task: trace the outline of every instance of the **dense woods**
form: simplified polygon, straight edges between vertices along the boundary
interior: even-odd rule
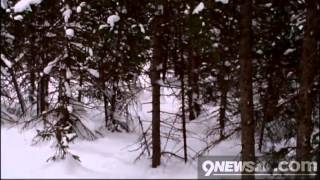
[[[78,161],[81,157],[68,151],[69,143],[73,143],[75,139],[95,140],[101,136],[103,130],[126,133],[136,131],[132,124],[138,124],[141,156],[151,157],[151,166],[155,168],[162,164],[163,155],[169,155],[187,162],[207,153],[218,144],[230,138],[238,137],[241,145],[241,156],[243,160],[254,160],[257,155],[271,155],[276,162],[284,158],[313,159],[319,152],[320,84],[320,0],[285,1],[273,0],[143,0],[136,1],[124,0],[41,0],[1,0],[1,124],[22,124],[24,128],[33,128],[37,130],[36,141],[54,141],[56,150],[49,160],[63,159],[69,154]],[[207,128],[207,146],[196,151],[188,142],[188,126],[192,121],[201,123],[203,118],[211,120],[215,125]],[[150,126],[146,126],[131,108],[140,102],[140,93],[148,90],[152,94]],[[87,125],[84,113],[90,113],[94,109],[99,109],[103,113],[104,125],[95,131]],[[172,115],[161,108],[163,99],[170,97],[179,102],[179,111]],[[181,150],[177,152],[163,151],[167,140],[178,139]],[[172,93],[164,93],[164,89],[171,89]],[[168,120],[168,114],[175,118]],[[167,132],[168,126],[172,130]]]

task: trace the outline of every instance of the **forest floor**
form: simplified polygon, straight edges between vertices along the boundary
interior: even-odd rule
[[[173,158],[169,159],[163,158],[162,164],[158,169],[151,168],[151,159],[145,157],[135,161],[140,151],[129,152],[135,148],[129,147],[135,142],[138,137],[136,134],[126,133],[110,133],[105,137],[92,142],[88,141],[81,141],[71,145],[69,151],[80,156],[81,163],[69,157],[62,161],[46,162],[50,154],[53,154],[54,149],[50,147],[50,143],[39,145],[31,146],[31,141],[35,133],[31,130],[21,132],[18,128],[1,128],[1,178],[197,178],[197,166],[195,161],[184,164],[182,160]],[[210,154],[230,153],[238,150],[228,141],[222,143],[212,150]]]
[[[140,145],[137,141],[141,132],[135,131],[128,133],[110,132],[108,131],[104,132],[104,136],[94,141],[88,141],[79,139],[70,145],[70,152],[79,156],[81,162],[75,161],[72,157],[68,157],[64,160],[49,162],[45,161],[53,154],[55,150],[51,142],[49,142],[32,145],[32,139],[36,134],[35,129],[23,130],[18,126],[10,127],[4,125],[1,129],[1,178],[140,178],[197,178],[197,159],[191,160],[185,164],[183,160],[178,158],[167,155],[162,156],[162,163],[160,167],[156,168],[151,168],[151,159],[147,156],[142,156],[136,160],[142,150],[136,150]],[[187,123],[187,140],[190,156],[201,149],[207,146],[211,138],[206,136],[213,124],[216,124],[216,120],[212,118],[201,118]],[[207,155],[239,155],[240,149],[240,140],[236,137],[223,141],[212,149]],[[172,136],[176,137],[177,141],[162,139],[162,150],[173,152],[181,156],[183,155],[182,147],[181,132],[173,132],[171,128],[164,125],[161,132],[167,132],[172,131]],[[151,111],[150,97],[150,93],[146,92],[140,97],[142,105],[137,112],[143,121],[144,130],[150,125]],[[177,111],[178,107],[174,99],[163,98],[161,106],[163,111]],[[176,119],[168,114],[166,118],[168,123],[181,128],[181,123],[168,121]],[[102,119],[95,122],[103,122],[101,115],[95,118]],[[94,112],[90,112],[90,120],[93,116]]]

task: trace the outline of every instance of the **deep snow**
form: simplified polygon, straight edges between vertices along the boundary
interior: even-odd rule
[[[1,178],[197,178],[196,166],[196,162],[184,164],[180,159],[172,159],[163,158],[161,167],[155,169],[151,168],[151,160],[146,157],[136,161],[135,160],[140,151],[129,152],[135,148],[133,144],[136,140],[138,135],[130,133],[108,133],[105,137],[92,142],[88,141],[79,141],[75,144],[71,144],[70,151],[80,156],[81,163],[74,160],[70,157],[62,161],[54,162],[45,162],[52,153],[54,149],[50,148],[50,143],[31,146],[31,142],[32,138],[35,134],[33,130],[29,130],[21,132],[16,127],[12,128],[3,127],[1,130]],[[232,153],[238,150],[231,142],[221,144],[215,148],[212,154]]]
[[[62,161],[52,162],[46,162],[47,159],[54,154],[54,149],[51,142],[43,143],[32,145],[32,139],[36,133],[35,129],[21,131],[19,126],[11,127],[6,126],[1,128],[1,178],[140,178],[197,178],[197,159],[190,161],[186,164],[180,159],[166,155],[162,157],[162,163],[160,167],[156,168],[151,168],[151,159],[146,155],[137,160],[136,159],[142,150],[134,151],[140,145],[136,142],[141,134],[141,129],[136,122],[131,124],[131,133],[123,133],[103,131],[103,137],[93,141],[89,141],[77,139],[75,143],[70,145],[70,152],[79,156],[82,162],[75,161],[73,158],[69,157]],[[188,152],[192,157],[198,151],[207,146],[209,142],[218,138],[214,136],[206,137],[208,131],[218,123],[212,114],[216,109],[209,105],[206,112],[196,120],[187,123],[187,143],[189,147]],[[182,136],[181,131],[174,132],[168,124],[170,124],[177,128],[181,128],[182,124],[176,119],[174,114],[179,111],[179,102],[176,98],[167,96],[161,96],[161,110],[169,113],[162,113],[162,119],[168,123],[161,125],[161,133],[170,133],[178,140],[170,140],[167,142],[166,138],[162,138],[162,150],[173,152],[181,156],[183,155],[182,146]],[[143,127],[145,131],[150,125],[151,115],[151,93],[147,88],[138,97],[139,101],[138,105],[132,106],[131,113],[136,118],[139,116],[143,122]],[[240,142],[238,138],[234,137],[219,144],[210,151],[209,155],[239,155],[240,149]],[[104,122],[103,117],[103,112],[96,110],[92,110],[83,116],[86,120],[86,124],[91,130],[100,129]],[[169,88],[162,88],[162,95],[173,93]]]

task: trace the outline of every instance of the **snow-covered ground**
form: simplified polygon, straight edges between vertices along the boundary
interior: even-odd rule
[[[6,126],[1,128],[1,178],[140,178],[197,178],[197,159],[191,160],[186,164],[180,159],[166,155],[162,157],[162,162],[160,167],[156,168],[151,168],[151,159],[147,156],[143,156],[136,160],[142,150],[133,151],[139,147],[137,141],[141,133],[137,124],[132,124],[133,132],[128,133],[108,132],[104,132],[104,136],[94,141],[78,140],[74,143],[70,145],[70,152],[79,156],[81,162],[76,161],[71,157],[67,157],[65,160],[53,162],[45,162],[49,157],[54,154],[54,149],[51,142],[43,143],[32,145],[32,139],[35,135],[35,129],[21,131],[19,126],[11,127]],[[207,145],[212,137],[206,137],[207,131],[216,124],[215,118],[204,115],[198,119],[187,123],[187,142],[190,156]],[[144,130],[146,130],[150,124],[151,114],[151,95],[149,91],[144,91],[139,98],[140,100],[140,107],[134,107],[143,122]],[[239,155],[240,149],[237,137],[222,142],[210,151],[209,155]],[[162,150],[169,151],[183,156],[181,131],[173,132],[172,136],[176,137],[177,141],[162,139]],[[176,113],[179,108],[179,103],[175,98],[163,96],[161,100],[161,105],[162,111]],[[95,125],[103,122],[103,113],[96,111],[91,111],[87,118],[94,120]],[[181,122],[176,122],[173,114],[163,114],[161,117],[174,126],[181,128]],[[171,127],[163,124],[161,128],[162,133],[170,132]],[[162,93],[171,93],[164,89]]]
[[[70,150],[71,152],[80,156],[81,162],[77,162],[70,157],[62,161],[54,162],[46,162],[49,155],[53,154],[53,148],[50,148],[50,143],[35,145],[31,145],[32,138],[35,134],[33,130],[29,130],[21,132],[18,128],[9,128],[3,127],[1,130],[1,178],[197,178],[196,165],[196,161],[185,164],[179,159],[172,158],[169,160],[164,159],[160,167],[155,169],[151,168],[151,161],[148,157],[135,161],[140,151],[129,152],[135,148],[133,145],[138,136],[130,133],[109,133],[103,138],[93,141],[81,141],[71,145]],[[210,154],[221,154],[230,153],[239,149],[231,143],[225,142],[216,147]]]

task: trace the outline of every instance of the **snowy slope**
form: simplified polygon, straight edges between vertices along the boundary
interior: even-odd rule
[[[63,161],[55,162],[46,162],[48,155],[52,154],[53,150],[50,146],[50,144],[46,144],[31,146],[31,140],[34,134],[31,130],[25,131],[21,133],[17,128],[1,128],[1,178],[196,178],[196,162],[185,164],[180,159],[170,159],[170,162],[163,159],[163,163],[159,168],[155,169],[151,168],[151,159],[145,158],[135,161],[139,151],[129,152],[136,147],[131,145],[136,141],[137,135],[128,133],[111,133],[104,137],[93,142],[87,141],[82,141],[72,145],[70,150],[75,154],[79,155],[81,159],[81,163],[69,158]],[[217,154],[225,153],[227,149],[231,154],[230,149],[236,149],[232,143],[225,143],[216,147],[211,153]]]
[[[151,159],[146,155],[136,160],[142,150],[134,151],[140,144],[136,142],[141,134],[141,130],[136,122],[131,126],[136,126],[131,133],[113,133],[103,131],[104,136],[94,141],[77,140],[70,147],[70,151],[80,157],[81,162],[77,162],[70,157],[63,161],[53,162],[45,162],[55,151],[50,142],[36,145],[32,145],[32,139],[35,135],[35,129],[27,130],[21,132],[19,127],[14,127],[10,128],[6,127],[1,127],[1,177],[4,178],[197,178],[197,159],[190,161],[186,164],[180,159],[166,155],[162,157],[162,162],[161,166],[155,169],[151,168]],[[191,157],[196,154],[192,151],[198,151],[207,146],[207,144],[212,138],[206,137],[207,131],[217,123],[215,119],[205,114],[196,120],[187,123],[187,133],[188,153]],[[151,120],[151,91],[145,90],[139,95],[139,107],[132,108],[132,113],[142,118],[144,131],[150,126]],[[162,96],[161,103],[161,111],[173,114],[162,114],[162,120],[167,122],[177,128],[181,128],[182,124],[174,118],[179,109],[179,102],[175,97]],[[239,155],[240,150],[239,141],[236,137],[235,139],[227,140],[216,146],[210,151],[209,155]],[[173,152],[181,156],[184,154],[181,148],[183,144],[181,131],[178,131],[171,134],[178,139],[177,141],[169,140],[162,138],[162,150]],[[103,123],[103,113],[98,110],[92,110],[86,116],[90,129],[99,129]],[[171,127],[163,124],[161,127],[161,133],[170,133]],[[162,94],[169,94],[173,91],[162,87]],[[211,107],[208,111],[213,111],[216,109]]]

